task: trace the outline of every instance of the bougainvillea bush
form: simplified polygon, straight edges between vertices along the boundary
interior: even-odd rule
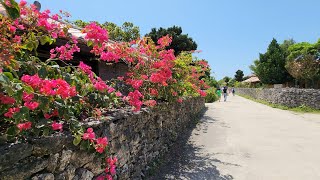
[[[108,109],[120,108],[126,106],[131,106],[133,111],[139,111],[141,107],[146,106],[152,107],[161,102],[182,102],[185,98],[197,96],[206,96],[203,90],[209,87],[200,78],[209,67],[205,60],[194,60],[190,52],[181,53],[177,58],[172,50],[164,49],[171,43],[171,39],[168,35],[160,39],[155,43],[149,38],[142,38],[132,42],[108,42],[108,31],[93,23],[87,25],[82,31],[85,35],[85,41],[77,42],[80,40],[68,34],[68,24],[61,23],[62,15],[52,14],[47,10],[40,12],[32,5],[28,6],[24,0],[18,3],[13,0],[0,1],[7,11],[7,16],[0,16],[0,131],[2,139],[8,142],[21,142],[33,137],[46,136],[65,131],[70,131],[74,137],[74,144],[108,158],[106,160],[106,175],[100,177],[111,179],[115,173],[115,165],[117,161],[115,157],[109,157],[107,153],[108,137],[97,137],[92,128],[83,129],[82,124],[84,118],[101,116],[101,111]],[[89,66],[83,60],[74,65],[69,62],[73,59],[74,53],[80,52],[79,43],[86,43],[91,49],[97,60],[109,63],[117,63],[124,60],[130,68],[125,76],[109,81],[104,81],[93,72]],[[39,45],[53,45],[57,39],[64,39],[68,41],[65,45],[56,47],[50,50],[50,58],[44,61],[37,58],[37,49]],[[126,91],[117,87],[119,83],[124,84]]]

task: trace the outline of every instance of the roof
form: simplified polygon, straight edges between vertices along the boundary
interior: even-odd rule
[[[257,82],[260,82],[260,80],[257,76],[253,76],[248,79],[242,82],[254,83]]]

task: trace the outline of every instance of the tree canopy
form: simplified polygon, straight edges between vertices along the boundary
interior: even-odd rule
[[[243,81],[244,74],[242,70],[237,70],[235,76],[235,80],[240,82]]]
[[[180,54],[183,51],[190,51],[195,50],[197,49],[197,45],[195,41],[190,37],[189,38],[188,34],[182,34],[182,28],[178,26],[174,26],[166,29],[161,27],[159,29],[153,28],[152,27],[151,32],[145,35],[146,36],[150,37],[154,42],[157,42],[159,38],[168,35],[172,37],[172,41],[171,45],[166,48],[168,49],[173,49],[175,54],[176,55]]]
[[[291,76],[290,75],[287,71],[285,67],[286,62],[286,58],[285,51],[281,48],[276,39],[273,39],[269,45],[266,53],[262,54],[259,55],[259,60],[255,62],[254,66],[250,68],[255,71],[253,72],[258,76],[262,83],[267,84],[281,84],[291,80]]]
[[[102,24],[95,22],[103,28],[107,30],[108,32],[109,39],[116,41],[119,41],[130,42],[130,41],[138,39],[140,36],[140,31],[139,27],[130,22],[124,22],[121,27],[116,24],[111,22],[106,22]],[[82,28],[89,24],[89,22],[86,22],[81,20],[77,20],[72,23]]]

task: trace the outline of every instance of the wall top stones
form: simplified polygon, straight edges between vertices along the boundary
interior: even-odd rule
[[[307,106],[316,109],[320,109],[320,89],[309,89],[289,88],[236,88],[236,93],[253,97],[253,98],[258,99],[264,100],[274,104],[279,104],[291,107]]]

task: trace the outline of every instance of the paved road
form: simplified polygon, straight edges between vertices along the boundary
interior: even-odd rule
[[[320,180],[320,115],[316,114],[299,114],[288,111],[276,109],[257,103],[251,101],[238,96],[228,98],[228,102],[218,102],[206,105],[208,109],[205,114],[200,123],[176,144],[174,149],[166,159],[163,165],[153,179],[187,179],[238,180]]]

